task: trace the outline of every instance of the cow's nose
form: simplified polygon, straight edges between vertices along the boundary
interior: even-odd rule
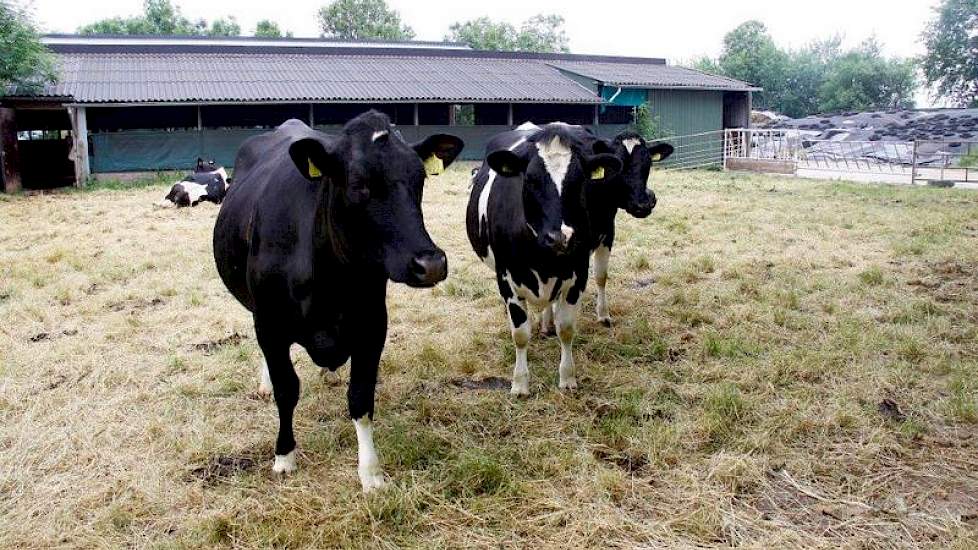
[[[551,231],[545,233],[543,236],[543,245],[547,248],[553,251],[556,255],[561,255],[567,252],[568,239],[564,232],[558,231]]]
[[[447,256],[441,251],[429,252],[416,256],[411,263],[411,272],[415,283],[419,286],[432,286],[443,280],[447,277]]]

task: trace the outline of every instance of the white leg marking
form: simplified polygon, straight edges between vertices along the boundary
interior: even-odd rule
[[[283,474],[293,473],[297,468],[295,457],[295,449],[294,449],[285,455],[275,455],[274,465],[273,465],[272,469],[274,473]]]
[[[551,304],[546,305],[541,313],[540,326],[540,330],[541,334],[551,335],[554,333],[553,310],[553,305]]]
[[[562,298],[555,303],[555,320],[561,348],[561,356],[559,368],[559,389],[576,389],[577,385],[572,347],[573,340],[575,335],[578,304],[570,305]]]
[[[384,475],[373,443],[372,422],[367,416],[353,420],[356,431],[358,444],[358,473],[364,494],[383,487],[385,483]]]
[[[268,369],[267,363],[263,358],[259,370],[259,384],[257,392],[260,397],[267,398],[271,397],[273,394],[273,387]]]
[[[594,250],[594,263],[595,279],[597,287],[597,315],[598,321],[610,327],[612,321],[607,303],[606,288],[608,269],[611,250],[607,247],[603,245]]]
[[[511,394],[519,396],[529,395],[529,374],[527,360],[527,347],[531,336],[530,323],[528,316],[520,326],[514,326],[511,316],[510,319],[511,332],[516,352],[516,356],[511,387]],[[509,303],[515,303],[521,307],[525,313],[527,311],[525,302],[513,300],[507,303],[507,315],[509,318]]]

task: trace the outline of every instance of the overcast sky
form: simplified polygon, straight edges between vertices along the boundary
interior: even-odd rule
[[[517,24],[538,13],[555,13],[565,17],[572,52],[657,57],[665,57],[672,63],[704,54],[714,56],[719,53],[723,34],[749,18],[764,21],[779,45],[794,47],[838,33],[843,35],[846,45],[853,45],[875,34],[889,55],[912,56],[921,53],[920,34],[940,0],[822,0],[816,1],[770,0],[722,1],[688,0],[672,1],[644,0],[600,2],[541,0],[451,0],[388,0],[421,40],[441,40],[452,22],[484,16]],[[299,37],[319,36],[316,12],[327,0],[213,0],[198,2],[175,0],[184,14],[192,19],[235,15],[245,34],[250,34],[258,20],[269,18]],[[105,17],[137,15],[142,9],[142,0],[34,0],[32,4],[37,21],[45,32],[72,32],[79,26]]]

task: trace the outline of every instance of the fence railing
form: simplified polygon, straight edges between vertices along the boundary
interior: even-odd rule
[[[978,183],[978,141],[967,142],[866,140],[858,141],[816,139],[813,133],[791,129],[728,129],[694,134],[663,137],[650,143],[667,142],[674,147],[673,155],[656,168],[661,171],[712,168],[722,168],[788,174],[806,177],[849,179],[898,183],[947,182]]]
[[[722,168],[724,158],[723,154],[725,138],[723,130],[684,135],[672,136],[651,140],[650,143],[668,143],[674,147],[674,153],[660,165],[655,166],[657,171],[666,171],[692,169]]]
[[[924,140],[914,142],[914,160],[912,174],[912,181],[916,183],[921,181],[947,183],[951,182],[978,183],[978,141],[946,141]]]

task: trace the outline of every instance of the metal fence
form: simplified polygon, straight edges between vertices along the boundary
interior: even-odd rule
[[[669,171],[673,170],[722,168],[724,159],[724,130],[685,135],[672,136],[651,140],[650,144],[663,143],[668,143],[674,147],[674,153],[660,165],[656,165],[656,171]]]
[[[939,185],[947,185],[955,183],[978,183],[978,141],[942,141],[926,140],[914,142],[914,159],[911,180],[915,183],[933,183]]]

